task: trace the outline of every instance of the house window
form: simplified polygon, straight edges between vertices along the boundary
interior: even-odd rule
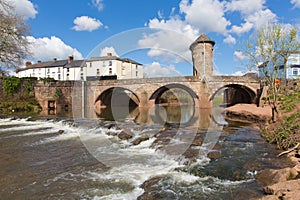
[[[90,67],[92,67],[92,63],[90,63]]]
[[[109,61],[109,66],[112,66],[112,61]]]
[[[98,68],[97,70],[97,74],[99,77],[100,73],[100,70]]]
[[[138,71],[136,71],[136,77],[138,77]]]
[[[81,80],[84,80],[83,73],[81,73]]]
[[[136,70],[138,70],[138,65],[136,65]]]
[[[112,68],[109,68],[109,75],[112,75]]]
[[[298,69],[293,69],[293,75],[296,76],[298,75]]]
[[[50,73],[50,69],[48,67],[47,72],[48,73]]]
[[[69,74],[67,74],[67,80],[69,80]]]
[[[58,68],[58,73],[60,73],[60,70],[62,69]]]
[[[80,71],[83,71],[83,67],[82,68],[81,66]]]
[[[61,80],[61,74],[58,74],[58,80]]]
[[[67,72],[69,72],[69,68],[67,68]]]
[[[125,67],[123,65],[122,68],[121,75],[124,76],[125,76]]]

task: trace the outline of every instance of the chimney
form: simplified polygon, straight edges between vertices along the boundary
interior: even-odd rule
[[[112,55],[113,54],[108,52],[107,55],[107,57],[111,57]]]
[[[72,57],[74,56],[69,56],[68,59],[68,63],[72,62],[74,58]]]
[[[25,64],[26,67],[28,67],[32,65],[33,64],[29,61],[28,60]]]

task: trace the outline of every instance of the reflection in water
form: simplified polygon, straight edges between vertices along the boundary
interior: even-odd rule
[[[112,108],[108,107],[106,108],[102,108],[96,113],[98,118],[103,120],[116,121],[122,121],[131,120],[141,125],[158,124],[168,126],[196,126],[200,129],[206,129],[210,126],[213,118],[224,119],[221,111],[216,114],[221,116],[212,116],[217,113],[209,109],[200,109],[196,107],[191,105],[177,106],[164,106],[156,105],[151,108],[128,107],[116,106]],[[215,124],[216,123],[222,125],[217,122],[222,120],[213,120]],[[224,125],[224,122],[221,124]]]
[[[101,108],[99,113],[96,113],[97,117],[100,119],[106,120],[109,121],[123,121],[126,119],[133,119],[137,117],[139,113],[138,108],[136,107],[118,106],[114,106],[113,108],[109,107],[103,108]]]
[[[154,109],[155,109],[155,115],[151,115],[152,121],[156,123],[163,124],[165,123],[170,124],[178,125],[179,124],[181,125],[188,124],[193,121],[195,112],[195,107],[186,105],[187,106],[162,106],[156,105]]]

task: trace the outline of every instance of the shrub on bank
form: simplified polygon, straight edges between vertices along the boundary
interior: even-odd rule
[[[300,105],[300,91],[298,87],[300,81],[298,80],[286,85],[283,91],[280,95],[280,112],[282,113],[282,117],[275,123],[270,125],[262,131],[262,136],[266,138],[268,142],[276,144],[279,149],[285,150],[294,146],[300,142],[300,109],[299,111]]]

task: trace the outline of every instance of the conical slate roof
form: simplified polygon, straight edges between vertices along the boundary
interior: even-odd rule
[[[210,43],[214,45],[216,43],[214,41],[209,38],[209,37],[204,34],[202,34],[194,41],[197,43]]]
[[[213,47],[215,44],[215,42],[209,38],[209,37],[204,34],[202,34],[190,45],[190,49],[191,51],[194,46],[195,45],[199,43],[211,43]]]

